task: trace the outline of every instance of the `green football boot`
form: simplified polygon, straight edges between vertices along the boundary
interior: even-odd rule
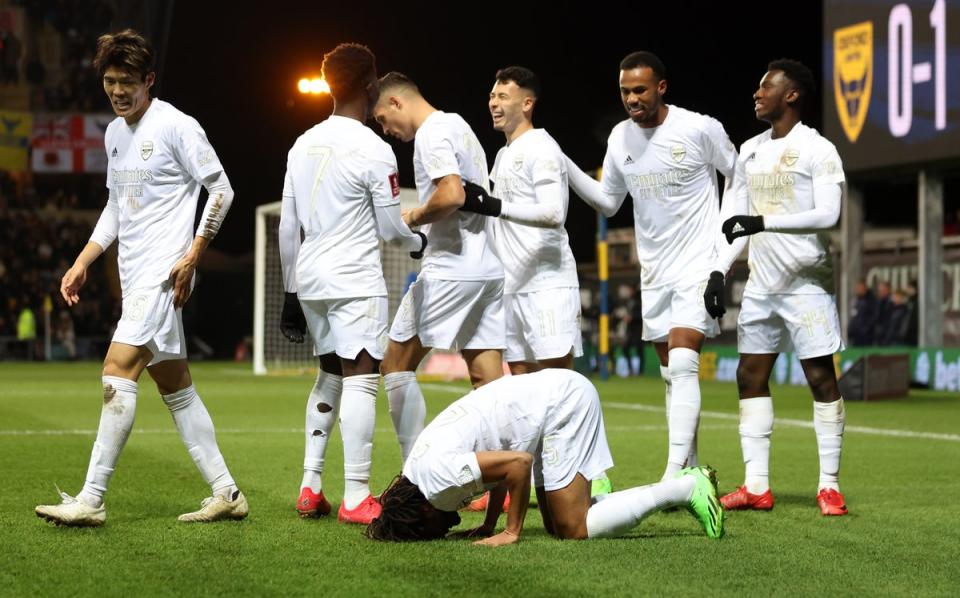
[[[603,477],[592,480],[591,485],[591,498],[593,498],[609,494],[613,492],[612,484],[608,477],[604,475]]]
[[[703,526],[708,537],[718,539],[724,535],[724,510],[718,499],[718,491],[716,471],[707,465],[682,469],[677,476],[690,475],[695,479],[695,485],[687,510],[698,519]]]

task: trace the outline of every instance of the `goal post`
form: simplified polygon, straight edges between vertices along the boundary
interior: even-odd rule
[[[255,374],[299,373],[316,370],[317,361],[313,354],[313,346],[308,336],[302,344],[293,344],[281,335],[279,325],[284,293],[278,241],[281,202],[260,205],[256,210],[255,233],[253,341],[253,369]],[[391,321],[409,283],[419,271],[420,263],[410,258],[407,252],[394,245],[380,241],[381,259],[388,293],[389,315]],[[418,205],[417,192],[412,189],[401,189],[401,208],[408,209]]]

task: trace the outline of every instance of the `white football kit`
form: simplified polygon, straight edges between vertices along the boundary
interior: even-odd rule
[[[579,472],[589,481],[600,476],[614,464],[607,443],[598,394],[591,382],[576,372],[560,369],[550,369],[530,374],[503,377],[483,386],[451,404],[421,432],[403,468],[403,473],[438,510],[454,511],[468,504],[472,498],[490,488],[483,483],[476,453],[488,451],[520,451],[534,455],[533,471],[535,485],[549,491],[565,488]]]
[[[122,314],[113,338],[113,342],[146,347],[154,354],[151,364],[170,359],[183,359],[186,355],[186,346],[180,310],[173,307],[173,284],[168,280],[174,264],[187,253],[195,236],[203,232],[205,224],[201,223],[200,230],[194,231],[197,203],[202,184],[213,180],[224,172],[219,159],[198,122],[166,102],[154,98],[142,118],[131,127],[119,116],[108,125],[105,135],[105,145],[108,161],[107,186],[109,190],[108,204],[91,240],[106,248],[112,241],[111,233],[104,233],[106,220],[114,219],[113,228],[118,239],[118,262],[123,300]],[[212,205],[207,210],[225,211],[227,207]]]
[[[504,304],[506,315],[506,348],[504,356],[508,362],[529,361],[562,357],[572,352],[574,356],[582,355],[579,286],[575,262],[564,225],[568,209],[569,195],[564,155],[554,139],[544,129],[533,129],[524,133],[498,152],[491,177],[494,183],[494,194],[505,203],[501,217],[492,220],[495,243],[504,267]],[[511,210],[536,211],[533,217],[513,216]]]
[[[395,157],[390,146],[358,120],[335,115],[302,134],[289,152],[281,208],[280,241],[285,291],[298,293],[313,340],[316,355],[336,353],[344,359],[354,359],[363,348],[375,359],[382,359],[386,345],[387,293],[380,256],[379,239],[386,223],[380,220],[394,220],[393,225],[408,249],[419,249],[419,238],[400,222],[399,203],[400,188]]]
[[[835,188],[844,182],[842,163],[834,146],[814,129],[798,122],[784,138],[773,139],[769,129],[744,143],[737,164],[735,187],[737,201],[753,215],[764,215],[766,230],[749,238],[749,278],[745,288],[738,324],[739,353],[774,353],[795,350],[800,359],[832,354],[843,348],[839,319],[834,297],[833,269],[828,231],[823,229],[800,233],[777,232],[792,215],[812,211],[825,200],[816,201],[818,192],[840,198]]]
[[[390,330],[390,337],[400,343],[418,335],[423,346],[450,350],[503,348],[505,344],[503,304],[503,268],[488,236],[487,220],[484,216],[459,211],[439,221],[424,225],[421,229],[428,239],[420,274],[405,296]],[[417,130],[414,149],[414,171],[420,203],[425,204],[436,190],[435,181],[449,175],[456,175],[486,188],[488,177],[485,154],[474,133],[463,119],[455,114],[436,111],[429,115]]]
[[[737,153],[720,123],[713,118],[670,105],[664,123],[654,128],[643,128],[628,119],[617,125],[610,134],[603,168],[602,187],[605,194],[623,198],[628,192],[633,199],[636,240],[641,272],[643,340],[663,342],[674,327],[694,328],[711,337],[719,333],[719,326],[707,313],[703,303],[705,284],[719,257],[718,242],[720,238],[718,171],[728,179],[733,175]]]

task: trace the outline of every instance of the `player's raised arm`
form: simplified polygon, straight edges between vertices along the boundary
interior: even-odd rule
[[[464,181],[465,199],[461,210],[495,217],[529,226],[545,228],[563,227],[567,213],[567,204],[565,191],[562,181],[562,172],[558,163],[552,159],[539,160],[534,166],[534,192],[537,199],[536,203],[525,204],[510,202],[505,202],[489,193],[486,189],[468,181]],[[540,164],[546,162],[550,164]]]
[[[594,209],[608,217],[614,216],[621,207],[626,197],[626,191],[619,193],[610,193],[605,190],[601,182],[596,180],[581,169],[569,157],[564,156],[566,163],[570,186],[580,198]]]

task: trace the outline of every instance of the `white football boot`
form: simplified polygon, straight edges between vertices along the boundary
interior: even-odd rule
[[[249,509],[247,501],[242,492],[238,492],[237,497],[231,501],[221,496],[206,497],[201,504],[201,509],[197,511],[180,515],[177,521],[184,522],[211,522],[228,519],[241,520],[248,515]]]
[[[35,508],[37,516],[58,525],[81,527],[95,527],[102,526],[105,522],[106,516],[104,506],[92,507],[82,501],[63,492],[58,489],[62,502],[56,505],[40,505]]]

